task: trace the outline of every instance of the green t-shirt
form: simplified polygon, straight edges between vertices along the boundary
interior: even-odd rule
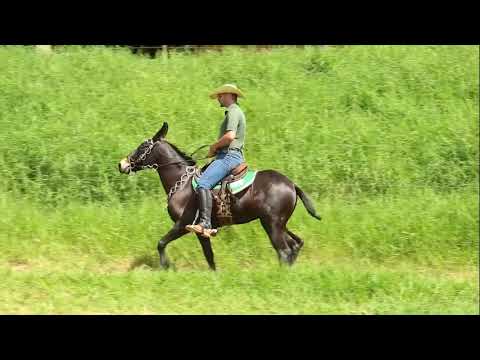
[[[238,105],[234,103],[227,108],[225,118],[220,126],[219,139],[228,131],[235,131],[235,138],[228,147],[228,149],[236,149],[243,150],[245,140],[246,130],[246,119],[244,113]],[[227,147],[224,148],[219,150],[227,150]]]

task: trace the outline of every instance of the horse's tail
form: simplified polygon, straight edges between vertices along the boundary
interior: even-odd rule
[[[299,196],[308,212],[311,216],[321,221],[321,217],[317,214],[312,201],[307,194],[296,185],[295,184],[295,189],[298,196]]]

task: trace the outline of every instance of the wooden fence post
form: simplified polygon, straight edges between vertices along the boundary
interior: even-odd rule
[[[168,58],[168,45],[162,45],[162,54],[163,62],[167,62]]]
[[[48,53],[48,54],[52,53],[52,45],[35,45],[37,50],[43,53]]]

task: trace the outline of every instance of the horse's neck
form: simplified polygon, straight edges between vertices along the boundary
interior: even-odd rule
[[[171,188],[175,186],[175,184],[181,177],[186,171],[186,165],[182,165],[176,164],[178,165],[169,165],[165,167],[157,169],[160,179],[166,193],[168,194]]]
[[[159,163],[159,164],[178,161],[180,163],[168,165],[163,167],[159,167],[157,170],[162,184],[167,195],[169,193],[170,189],[174,187],[176,182],[180,180],[181,176],[186,173],[186,169],[187,165],[186,160],[177,154],[174,158],[163,158]]]

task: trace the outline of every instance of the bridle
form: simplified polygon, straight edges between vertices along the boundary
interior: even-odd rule
[[[174,161],[162,164],[155,163],[150,165],[141,165],[135,168],[135,162],[131,160],[130,154],[127,158],[128,162],[130,163],[131,169],[136,169],[140,170],[145,169],[153,169],[157,170],[158,168],[170,165],[177,164],[187,164],[186,168],[185,173],[181,175],[180,180],[176,181],[175,185],[169,190],[168,197],[168,201],[172,197],[174,193],[183,188],[186,182],[195,174],[197,170],[196,166],[187,165],[193,161],[194,165],[196,160],[200,160],[207,159],[209,156],[193,160],[184,160]],[[144,161],[151,152],[156,145],[161,142],[161,140],[153,141],[153,139],[149,139],[144,142],[148,142],[148,148],[144,152],[136,161]],[[201,149],[206,147],[210,145],[202,145],[189,156],[191,157]]]
[[[131,160],[130,154],[127,159],[130,164],[132,169],[134,168],[139,170],[146,169],[157,169],[166,166],[176,164],[185,164],[194,163],[196,160],[184,160],[174,161],[163,164],[159,164],[155,163],[150,165],[140,165],[136,166],[135,161]],[[148,148],[144,152],[144,153],[139,156],[136,162],[143,161],[145,160],[147,156],[151,153],[153,149],[157,144],[162,141],[154,141],[151,139],[144,141],[149,143]]]

